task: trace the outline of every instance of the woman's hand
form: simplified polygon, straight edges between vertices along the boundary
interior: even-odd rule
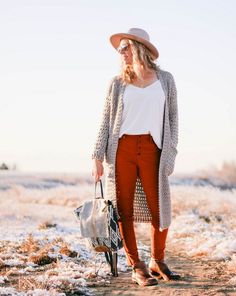
[[[92,176],[94,176],[95,182],[97,182],[101,179],[100,178],[103,174],[104,170],[103,165],[101,161],[97,159],[94,159],[93,162]]]

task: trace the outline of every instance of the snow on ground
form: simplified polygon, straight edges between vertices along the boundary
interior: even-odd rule
[[[212,186],[204,187],[176,186],[171,188],[172,192],[173,221],[170,228],[169,237],[174,245],[176,245],[178,249],[194,257],[204,257],[216,260],[221,259],[232,259],[236,261],[236,190],[227,191],[229,190],[221,191],[220,189],[211,187]]]
[[[74,210],[85,200],[94,197],[94,183],[89,182],[86,178],[82,179],[74,176],[46,176],[42,174],[32,175],[13,174],[12,177],[8,171],[6,175],[0,174],[0,215],[0,294],[13,295],[49,295],[49,287],[51,295],[63,295],[59,291],[80,291],[85,295],[90,295],[86,285],[86,280],[97,276],[97,281],[106,281],[110,273],[110,268],[106,263],[104,253],[92,253],[85,238],[80,237],[79,224],[75,215]],[[12,290],[8,291],[6,286],[9,282],[8,276],[19,275],[25,276],[18,285],[22,293]],[[124,251],[120,249],[118,266],[119,270],[126,270],[126,264]],[[50,263],[50,270],[45,270],[46,263]],[[35,273],[33,278],[28,279],[26,275]],[[39,285],[38,291],[30,292],[31,288],[36,289]],[[100,194],[98,186],[97,196]]]
[[[83,201],[94,197],[94,184],[91,177],[81,176],[74,174],[25,174],[14,172],[0,172],[0,295],[65,295],[65,291],[81,291],[81,295],[91,295],[87,286],[88,280],[92,278],[109,283],[110,270],[105,261],[104,254],[91,252],[86,240],[80,237],[79,226],[73,210],[80,205]],[[218,188],[210,186],[198,186],[182,185],[178,180],[178,185],[171,185],[172,201],[172,223],[170,227],[168,238],[175,253],[184,253],[195,258],[221,260],[226,260],[229,273],[236,270],[236,189],[222,191]],[[123,271],[127,269],[125,256],[123,248],[119,253],[118,268]],[[148,246],[138,243],[141,257],[148,251]],[[145,225],[141,224],[139,228],[145,230]],[[235,283],[235,275],[230,282]],[[99,187],[96,195],[100,195]]]

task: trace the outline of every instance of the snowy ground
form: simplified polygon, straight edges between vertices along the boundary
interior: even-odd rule
[[[111,283],[111,274],[103,254],[95,254],[89,250],[86,240],[80,237],[79,226],[73,211],[85,200],[94,197],[94,184],[91,176],[79,176],[75,174],[23,174],[19,172],[7,172],[0,172],[0,295],[45,296],[50,295],[97,295],[91,292],[91,281],[107,285]],[[236,286],[236,190],[233,185],[231,190],[221,190],[220,187],[210,185],[196,186],[186,183],[186,176],[183,182],[179,179],[171,179],[172,207],[172,223],[169,230],[168,243],[173,254],[185,255],[192,259],[211,260],[218,262],[224,262],[224,272],[228,274],[226,285]],[[149,251],[147,232],[148,224],[138,224],[136,227],[138,235],[142,239],[138,243],[141,258],[146,258]],[[124,249],[119,251],[118,269],[120,273],[127,271]]]

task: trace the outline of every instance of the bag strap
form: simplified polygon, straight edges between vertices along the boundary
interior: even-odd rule
[[[102,198],[104,198],[103,194],[103,190],[102,183],[101,179],[97,182],[101,182],[100,183],[101,194]],[[96,189],[97,183],[96,181],[95,184],[95,199],[98,198],[100,197],[96,197]]]

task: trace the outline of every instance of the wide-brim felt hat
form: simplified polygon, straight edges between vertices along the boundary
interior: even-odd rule
[[[140,28],[131,28],[125,33],[117,33],[110,36],[110,41],[113,47],[117,50],[117,49],[119,46],[121,39],[126,38],[138,41],[145,45],[151,52],[154,60],[158,58],[159,57],[159,53],[156,47],[150,42],[150,38],[148,33],[144,30]]]

